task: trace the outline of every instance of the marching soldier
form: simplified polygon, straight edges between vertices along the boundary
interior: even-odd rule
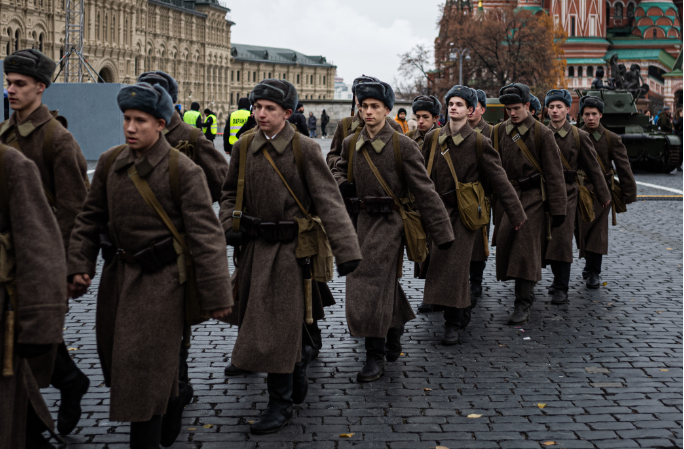
[[[537,97],[533,95],[530,95],[530,113],[536,120],[540,121],[540,117],[539,114],[540,114],[542,110],[541,103]],[[542,117],[541,121],[543,121]]]
[[[41,435],[44,430],[53,431],[54,424],[40,391],[33,371],[27,363],[50,351],[55,345],[62,342],[62,331],[66,310],[65,294],[67,289],[64,249],[57,222],[44,194],[40,174],[35,164],[15,149],[0,144],[0,244],[3,256],[0,262],[0,275],[3,285],[0,289],[0,359],[3,363],[0,379],[0,448],[7,449],[39,448],[44,449],[55,448]]]
[[[212,206],[211,196],[202,169],[183,154],[172,148],[162,134],[174,114],[172,98],[162,87],[139,83],[121,88],[117,100],[124,117],[124,134],[128,143],[108,150],[99,158],[92,186],[71,237],[68,274],[73,278],[75,298],[84,293],[96,272],[96,260],[101,245],[105,261],[99,286],[96,322],[98,350],[106,385],[111,387],[109,420],[131,422],[130,448],[157,448],[160,444],[169,447],[180,433],[182,407],[168,410],[169,400],[179,394],[178,382],[179,356],[184,320],[193,309],[215,318],[225,317],[233,305],[223,233]]]
[[[363,127],[365,123],[361,109],[360,103],[356,94],[356,87],[360,82],[375,81],[378,79],[364,75],[353,80],[352,89],[356,109],[356,113],[352,116],[346,117],[338,122],[331,144],[331,148],[329,152],[326,156],[326,162],[332,171],[340,157],[342,150],[342,143],[345,138],[353,134],[359,127]],[[403,134],[403,128],[395,121],[391,119],[386,121],[393,129]]]
[[[469,269],[470,273],[470,288],[473,304],[473,308],[482,296],[483,290],[482,284],[488,255],[485,249],[488,246],[490,225],[485,226],[485,231],[476,233],[473,247],[473,251]],[[475,131],[490,139],[493,126],[486,122],[482,117],[486,110],[486,93],[480,89],[476,90],[477,100],[477,104],[468,115],[468,125]],[[484,185],[486,195],[491,195],[491,187],[485,181]]]
[[[55,214],[60,229],[65,254],[68,250],[69,240],[76,217],[80,211],[88,191],[87,163],[77,143],[70,132],[59,122],[42,102],[43,92],[50,86],[56,63],[36,49],[19,50],[4,60],[4,71],[7,78],[9,103],[14,112],[11,117],[0,126],[0,141],[17,149],[37,165],[46,197]],[[29,361],[39,387],[44,388],[51,384],[60,391],[60,403],[57,424],[58,431],[64,435],[73,432],[81,416],[81,400],[89,386],[89,379],[76,365],[70,356],[63,341],[54,346],[50,352]],[[67,294],[65,290],[65,303]]]
[[[434,129],[439,129],[438,121],[442,106],[436,96],[421,96],[414,98],[412,106],[413,113],[417,121],[417,128],[406,135],[416,142],[420,148],[423,144],[426,134]],[[417,308],[420,313],[428,313],[433,311],[433,306],[422,301]],[[424,278],[424,273],[420,273],[419,277]]]
[[[566,119],[572,100],[570,92],[564,89],[548,91],[545,101],[551,121],[548,126],[553,133],[560,152],[564,170],[567,198],[567,209],[564,224],[552,230],[552,239],[549,243],[545,255],[545,264],[550,264],[554,276],[554,280],[549,292],[553,294],[552,304],[563,304],[567,302],[571,268],[573,258],[572,241],[576,223],[576,215],[578,206],[580,182],[593,184],[598,203],[605,209],[610,203],[610,194],[602,172],[589,134],[568,123]],[[581,213],[577,220],[584,222]],[[594,208],[593,200],[589,207]]]
[[[618,135],[604,128],[600,122],[604,108],[604,103],[599,97],[585,96],[580,99],[580,115],[584,122],[583,130],[591,135],[596,153],[600,156],[598,160],[612,194],[612,201],[613,225],[617,224],[615,216],[618,201],[622,203],[622,213],[626,210],[626,205],[636,201],[637,189],[635,180],[630,166],[626,148]],[[583,273],[588,288],[597,290],[600,286],[600,277],[602,262],[602,256],[608,253],[608,208],[599,209],[600,198],[596,198],[594,208],[597,213],[594,221],[587,223],[580,221],[576,238],[581,257],[586,258],[586,263]],[[587,182],[587,188],[601,189]],[[619,178],[619,186],[614,178],[616,173]]]
[[[351,335],[365,338],[366,364],[357,376],[357,382],[368,382],[378,379],[385,372],[385,360],[392,362],[399,358],[404,324],[415,317],[408,301],[399,283],[405,245],[402,236],[404,231],[402,205],[413,196],[434,246],[443,252],[452,245],[454,237],[448,215],[428,175],[418,147],[414,141],[393,129],[386,118],[394,105],[395,94],[389,85],[374,78],[366,78],[357,84],[355,92],[360,105],[365,125],[343,141],[341,158],[337,164],[335,174],[342,194],[356,215],[356,227],[364,259],[358,269],[346,279],[346,315]],[[358,211],[352,208],[358,204]]]
[[[467,87],[457,85],[451,88],[445,98],[450,119],[447,126],[428,134],[422,148],[423,157],[427,163],[427,169],[449,214],[457,244],[446,250],[433,251],[426,275],[424,303],[444,306],[445,330],[442,340],[443,345],[453,345],[460,342],[460,334],[469,323],[472,309],[467,269],[470,265],[476,235],[481,233],[490,220],[483,221],[480,228],[474,229],[468,226],[472,217],[468,215],[467,198],[478,204],[474,211],[477,219],[482,216],[482,209],[488,208],[481,181],[485,177],[501,203],[516,231],[523,225],[526,217],[515,190],[508,180],[497,152],[492,148],[490,140],[475,132],[467,122],[468,116],[478,102],[476,91]],[[472,192],[470,196],[461,192]]]
[[[260,130],[241,136],[234,146],[221,202],[220,217],[227,243],[235,248],[237,256],[237,311],[240,329],[232,352],[232,362],[238,369],[267,373],[268,405],[249,429],[254,434],[276,433],[292,420],[292,404],[300,404],[305,400],[308,390],[306,367],[310,359],[310,342],[303,322],[313,320],[311,282],[325,282],[332,277],[332,256],[336,256],[339,276],[350,274],[358,265],[361,258],[357,238],[334,179],[323,158],[320,147],[315,141],[299,133],[286,122],[298,103],[296,88],[286,80],[268,79],[258,84],[249,96]],[[312,232],[315,242],[306,243]]]
[[[516,82],[500,89],[499,100],[505,107],[510,119],[495,126],[492,134],[494,146],[501,156],[502,164],[522,203],[527,219],[524,226],[517,230],[515,221],[505,213],[496,227],[496,263],[497,279],[503,281],[515,279],[515,310],[507,323],[512,325],[523,324],[529,320],[531,307],[534,301],[534,285],[541,280],[541,262],[551,230],[562,225],[566,214],[566,192],[559,153],[552,132],[529,114],[530,95],[528,86]]]

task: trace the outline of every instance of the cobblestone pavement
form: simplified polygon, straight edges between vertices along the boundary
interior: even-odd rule
[[[427,448],[670,448],[682,446],[682,201],[646,201],[630,206],[629,213],[618,215],[618,226],[610,227],[611,254],[604,258],[603,288],[592,291],[585,289],[580,273],[583,261],[574,262],[569,306],[552,306],[547,292],[550,270],[538,286],[530,323],[518,328],[505,325],[513,304],[513,284],[494,281],[493,259],[485,271],[485,291],[461,346],[444,347],[440,343],[443,321],[440,313],[422,314],[407,324],[402,358],[387,365],[387,375],[368,385],[354,381],[364,359],[363,340],[349,336],[344,313],[344,281],[337,278],[330,284],[338,303],[329,309],[323,322],[324,349],[309,369],[310,389],[306,403],[296,407],[293,423],[275,436],[250,436],[249,425],[267,403],[265,374],[226,378],[222,372],[229,360],[237,328],[213,321],[195,328],[190,358],[190,375],[195,393],[194,401],[185,408],[182,433],[173,448],[273,449]],[[64,337],[79,366],[91,379],[91,389],[83,400],[84,415],[73,435],[64,438],[68,448],[127,448],[129,425],[108,420],[108,395],[98,361],[94,334],[95,286],[87,296],[72,302]],[[414,307],[421,301],[423,282],[412,278],[412,266],[405,263],[403,285]],[[56,413],[59,395],[55,389],[43,390],[52,411]],[[682,188],[680,173],[668,179],[673,188]],[[647,180],[652,184],[668,175]]]

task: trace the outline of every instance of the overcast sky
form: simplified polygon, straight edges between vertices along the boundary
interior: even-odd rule
[[[294,2],[290,0],[250,0],[239,2],[228,2],[231,20],[237,24],[232,27],[232,42],[236,43],[288,48],[310,55],[322,55],[337,66],[338,74],[348,83],[361,74],[374,76],[391,83],[394,78],[398,78],[399,54],[408,51],[417,44],[433,45],[437,32],[436,24],[439,14],[438,4],[444,0],[319,0]]]

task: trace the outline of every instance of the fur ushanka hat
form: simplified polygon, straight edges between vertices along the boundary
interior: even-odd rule
[[[445,101],[448,106],[448,104],[450,99],[455,96],[461,98],[466,101],[467,107],[475,107],[477,103],[477,96],[476,91],[468,87],[459,85],[454,85],[448,92],[445,97]]]
[[[395,102],[395,95],[390,85],[375,78],[365,76],[354,80],[358,82],[354,90],[358,103],[361,104],[366,99],[371,98],[376,99],[384,103],[388,109],[392,109]]]
[[[532,95],[530,95],[530,110],[534,110],[535,114],[540,113],[542,108],[539,100],[536,96]]]
[[[48,87],[52,84],[52,77],[56,68],[56,62],[38,50],[34,49],[26,49],[17,51],[5,58],[3,67],[5,74],[12,73],[17,73],[31,77],[40,82],[43,82]]]
[[[287,80],[283,80],[270,78],[264,80],[257,84],[249,96],[250,103],[253,104],[260,99],[272,101],[279,105],[285,109],[289,109],[294,112],[298,104],[298,95],[295,86]]]
[[[478,89],[476,90],[477,96],[477,100],[480,104],[480,106],[484,107],[486,110],[487,106],[487,101],[486,103],[487,98],[486,93],[482,90]]]
[[[571,95],[569,91],[565,89],[554,89],[547,92],[545,99],[545,106],[548,107],[551,102],[556,101],[560,101],[564,103],[569,109],[572,103],[572,99]]]
[[[414,98],[412,104],[412,110],[415,115],[419,111],[425,111],[429,112],[434,116],[439,116],[441,109],[441,104],[437,98],[437,97],[432,95],[428,96],[424,95],[421,95]]]
[[[530,102],[530,90],[528,86],[520,83],[513,83],[508,85],[501,88],[499,92],[499,100],[502,104],[507,105],[522,103],[523,104]]]
[[[140,75],[137,82],[144,82],[153,85],[157,84],[164,88],[168,92],[171,97],[173,102],[176,103],[178,99],[178,85],[175,79],[163,71],[153,71],[149,72],[146,72]]]
[[[167,125],[169,124],[174,110],[174,105],[170,95],[161,85],[151,85],[147,83],[138,83],[136,84],[123,87],[117,96],[117,100],[120,110],[124,112],[129,109],[139,110],[149,114],[157,118],[164,119]]]
[[[604,104],[603,100],[597,97],[591,96],[584,96],[580,98],[579,108],[580,110],[579,112],[581,116],[585,107],[590,107],[597,108],[601,114],[603,114],[604,108]]]

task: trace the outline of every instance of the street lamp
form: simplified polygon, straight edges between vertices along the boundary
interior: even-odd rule
[[[454,48],[452,47],[450,55],[450,59],[455,60],[457,56],[459,60],[459,85],[463,85],[462,80],[462,68],[464,56],[466,61],[472,60],[469,54],[469,49],[465,48]]]

